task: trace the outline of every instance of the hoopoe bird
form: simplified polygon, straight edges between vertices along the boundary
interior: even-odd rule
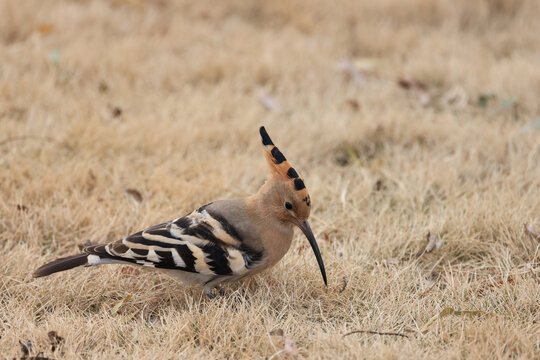
[[[311,208],[311,201],[303,180],[272,141],[264,127],[259,127],[267,161],[271,171],[270,176],[256,194],[244,198],[221,200],[209,203],[180,218],[153,226],[112,243],[89,245],[83,249],[83,253],[55,260],[38,268],[32,275],[37,278],[78,267],[106,264],[129,264],[158,269],[176,278],[186,285],[199,285],[208,297],[213,298],[213,288],[221,289],[220,284],[239,280],[258,273],[276,264],[289,250],[293,237],[294,226],[300,228],[312,247],[326,286],[327,282],[324,264],[315,238],[308,222]]]

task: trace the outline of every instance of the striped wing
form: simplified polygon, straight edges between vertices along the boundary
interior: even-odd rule
[[[123,261],[150,267],[179,270],[208,275],[241,275],[248,271],[260,258],[261,254],[252,251],[244,246],[236,229],[224,218],[216,214],[209,213],[207,209],[208,204],[183,217],[151,227],[131,235],[119,241],[104,245],[95,245],[85,248],[86,254],[99,256],[99,260],[109,259]]]

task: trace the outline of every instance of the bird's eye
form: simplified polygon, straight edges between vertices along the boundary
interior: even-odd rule
[[[289,202],[285,202],[285,205],[286,209],[291,210],[292,210],[293,207],[291,203]]]

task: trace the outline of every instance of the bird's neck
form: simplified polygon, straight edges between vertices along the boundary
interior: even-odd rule
[[[276,214],[276,207],[280,205],[279,199],[276,198],[277,194],[273,190],[273,181],[269,178],[256,194],[246,198],[246,204],[250,212],[256,216],[260,235],[266,257],[265,266],[271,266],[278,262],[286,253],[290,247],[293,236],[293,227],[292,223],[281,220]]]
[[[262,220],[265,222],[282,222],[278,215],[276,207],[280,205],[279,199],[275,187],[275,180],[271,177],[262,185],[257,193],[246,198],[245,200],[250,212],[257,215]]]

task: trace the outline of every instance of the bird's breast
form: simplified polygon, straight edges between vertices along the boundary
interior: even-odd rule
[[[292,226],[274,226],[263,233],[264,259],[261,265],[265,268],[273,266],[284,257],[284,256],[288,251],[291,245],[294,233]]]

